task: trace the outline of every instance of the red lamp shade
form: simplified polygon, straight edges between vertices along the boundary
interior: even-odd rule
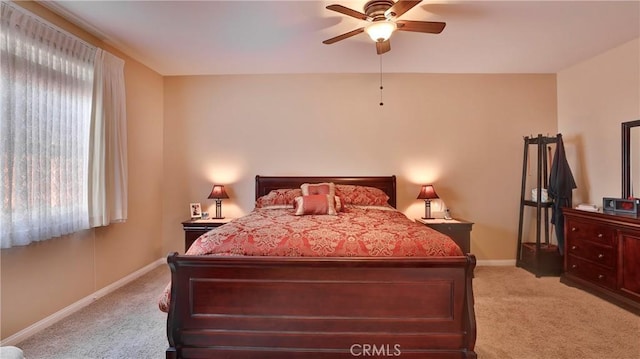
[[[439,198],[433,186],[434,185],[423,185],[420,192],[417,197],[417,199],[435,199]]]
[[[222,185],[213,185],[210,195],[207,197],[210,199],[228,199],[229,197],[226,192],[225,187]]]

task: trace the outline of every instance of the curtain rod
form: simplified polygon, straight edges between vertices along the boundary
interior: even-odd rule
[[[84,40],[68,31],[63,29],[56,25],[48,21],[28,10],[18,5],[12,1],[0,0],[2,4],[11,7],[14,11],[18,11],[24,15],[29,16],[35,21],[56,31],[67,36],[71,37],[82,44],[92,49],[98,49],[98,47]]]

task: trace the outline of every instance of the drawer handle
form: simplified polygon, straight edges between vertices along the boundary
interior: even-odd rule
[[[571,268],[574,269],[578,268],[577,267],[577,265],[576,264],[572,264]]]
[[[605,277],[604,275],[600,274],[599,276],[598,274],[598,279],[601,280]]]
[[[600,259],[604,258],[604,254],[600,253],[598,256],[599,260]]]
[[[571,230],[572,231],[574,232],[578,230],[577,229],[576,227],[572,227]]]
[[[603,236],[602,232],[601,234],[600,232],[597,236],[598,238],[602,238]]]
[[[212,229],[212,227],[202,226],[191,226],[193,227],[189,227],[185,228],[185,231],[200,231],[204,230],[207,231],[211,229]]]
[[[577,248],[577,246],[573,245],[571,248],[572,250],[576,250]]]

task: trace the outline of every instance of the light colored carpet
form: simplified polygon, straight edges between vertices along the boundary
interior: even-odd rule
[[[475,272],[474,287],[477,332],[476,351],[480,358],[513,359],[562,359],[636,359],[640,358],[640,317],[581,290],[561,284],[558,277],[546,277],[538,278],[523,269],[512,267],[478,267]]]
[[[475,303],[478,333],[476,351],[481,359],[640,359],[640,317],[582,291],[560,283],[557,277],[537,278],[524,270],[512,267],[477,267],[474,281]],[[124,358],[141,359],[164,358],[167,346],[166,333],[166,314],[157,310],[157,299],[169,279],[169,269],[163,265],[139,279],[35,335],[17,346],[22,348],[27,359],[71,359]]]
[[[25,359],[141,359],[164,358],[168,345],[166,334],[166,314],[158,309],[157,300],[164,287],[169,282],[170,274],[168,266],[164,265],[153,270],[147,274],[75,313],[17,345],[24,351]]]

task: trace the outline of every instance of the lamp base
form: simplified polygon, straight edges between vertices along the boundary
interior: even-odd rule
[[[219,217],[213,216],[215,217],[210,217],[210,219],[216,219],[220,220],[221,219],[225,219],[225,217]]]
[[[424,219],[433,219],[435,218],[431,217],[431,212],[430,199],[425,199],[425,216],[421,218]]]
[[[217,219],[223,219],[221,208],[221,201],[220,199],[216,199],[216,212],[214,217],[212,218]]]

